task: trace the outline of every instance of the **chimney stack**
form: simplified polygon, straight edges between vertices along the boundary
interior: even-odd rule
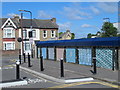
[[[54,23],[56,23],[56,18],[52,18],[51,21]]]
[[[19,22],[20,17],[18,16],[20,15],[14,15],[13,18],[17,21]]]

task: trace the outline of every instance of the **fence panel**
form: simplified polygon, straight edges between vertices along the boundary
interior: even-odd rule
[[[107,68],[108,69],[112,69],[113,65],[113,49],[107,48],[96,48],[96,63],[97,67]]]
[[[87,65],[91,65],[92,63],[92,49],[90,48],[81,48],[77,49],[79,50],[79,64]]]
[[[54,60],[54,48],[48,48],[48,59],[50,60]]]
[[[75,53],[75,49],[70,48],[66,48],[66,62],[76,63]]]
[[[42,53],[43,59],[46,59],[46,48],[42,48]]]
[[[63,58],[64,52],[64,48],[57,48],[57,60],[60,60],[60,58]]]

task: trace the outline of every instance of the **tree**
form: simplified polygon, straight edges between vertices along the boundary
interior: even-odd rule
[[[112,37],[117,36],[117,28],[114,27],[112,23],[108,22],[105,22],[103,25],[101,31],[102,29],[102,33],[101,37]]]
[[[87,38],[92,38],[92,36],[97,36],[97,34],[91,34],[90,32],[87,36]]]
[[[92,34],[90,32],[87,36],[87,38],[91,38],[92,36]]]
[[[59,36],[64,33],[62,31],[61,33],[60,31]]]
[[[71,33],[72,35],[71,39],[74,39],[75,38],[75,34],[73,33]]]

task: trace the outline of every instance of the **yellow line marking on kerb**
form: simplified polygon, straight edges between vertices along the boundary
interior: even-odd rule
[[[61,85],[57,86],[49,87],[50,88],[62,88],[75,86],[79,85],[90,84],[99,84],[111,87],[116,88],[118,88],[118,85],[108,84],[110,83],[98,82],[77,82],[79,83],[66,84]]]

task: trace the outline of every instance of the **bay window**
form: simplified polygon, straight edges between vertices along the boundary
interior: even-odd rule
[[[11,28],[5,28],[3,31],[3,38],[15,38],[15,29]]]
[[[15,50],[15,42],[3,42],[3,50]]]

